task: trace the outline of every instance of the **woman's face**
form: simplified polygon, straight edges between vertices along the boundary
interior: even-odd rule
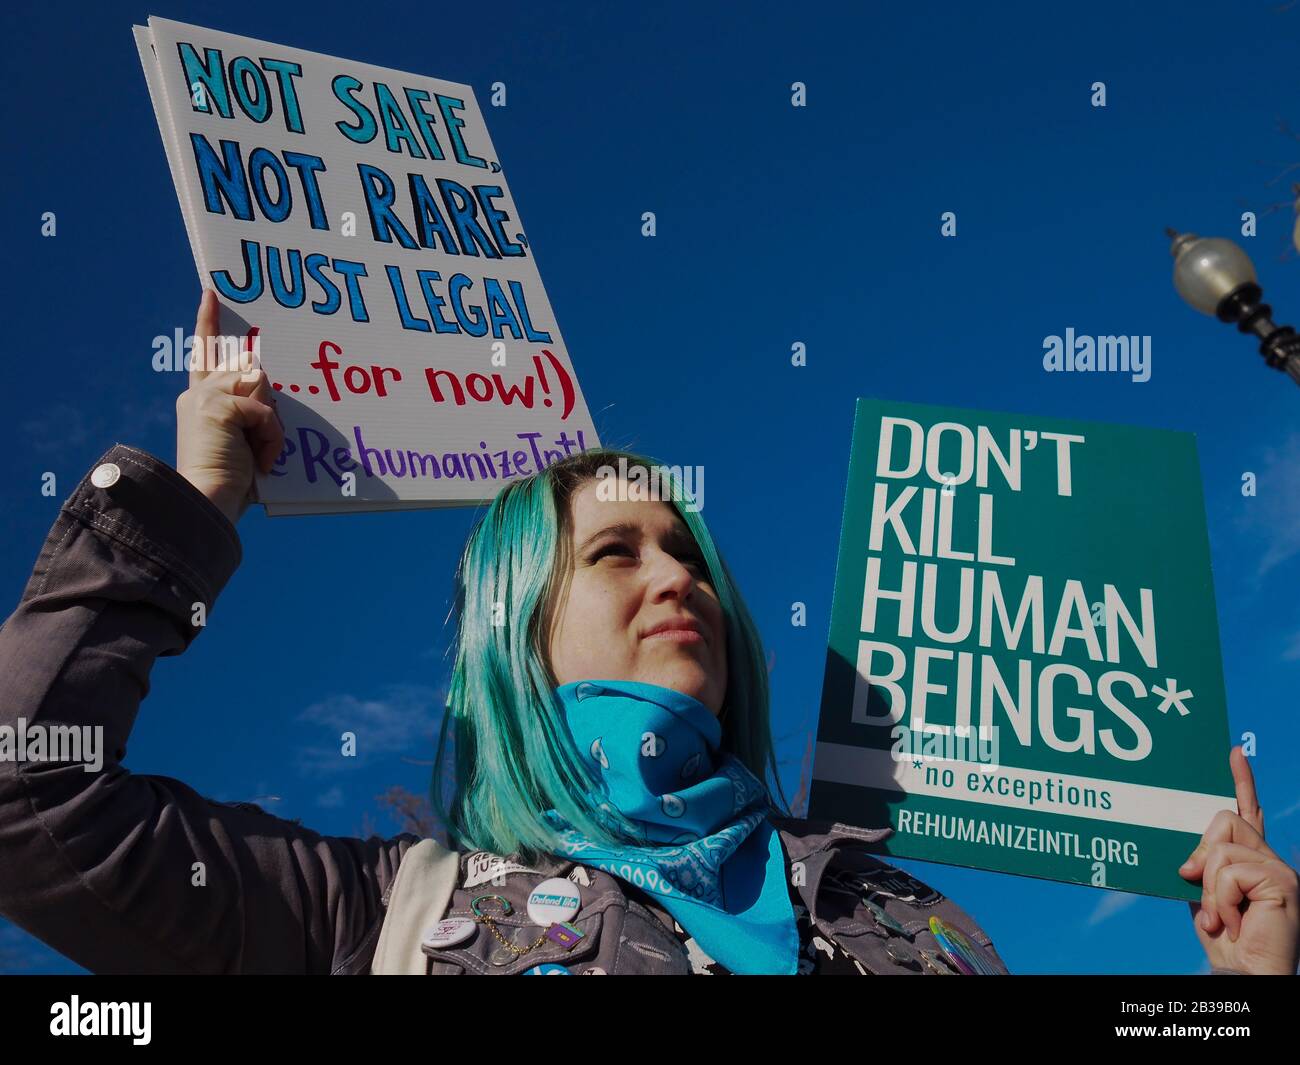
[[[693,696],[718,715],[727,687],[726,635],[722,609],[693,536],[673,507],[661,501],[598,500],[598,481],[590,480],[571,496],[573,570],[566,601],[558,605],[549,647],[553,672],[559,685],[589,679],[629,680],[659,685]]]

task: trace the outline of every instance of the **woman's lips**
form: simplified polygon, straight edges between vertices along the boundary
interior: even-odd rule
[[[650,640],[666,640],[679,643],[704,643],[704,638],[701,633],[688,629],[668,629],[648,635],[643,639]]]

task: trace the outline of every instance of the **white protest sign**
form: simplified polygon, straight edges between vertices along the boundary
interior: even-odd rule
[[[490,499],[508,480],[535,472],[564,456],[600,444],[482,114],[470,87],[151,17],[136,38],[201,281],[220,295],[223,333],[236,337],[274,382],[287,446],[270,475],[258,477],[258,496],[272,514],[454,505]]]

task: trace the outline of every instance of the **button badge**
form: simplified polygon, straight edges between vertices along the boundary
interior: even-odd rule
[[[528,918],[535,924],[545,928],[557,923],[567,922],[580,911],[580,893],[575,884],[567,879],[555,877],[546,880],[537,885],[528,897],[527,908]]]
[[[477,922],[468,918],[451,918],[440,921],[424,930],[422,938],[422,944],[435,948],[454,946],[471,938],[476,934]]]

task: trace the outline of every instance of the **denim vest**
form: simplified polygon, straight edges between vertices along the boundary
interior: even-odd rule
[[[501,975],[566,973],[574,975],[691,974],[692,965],[668,915],[651,896],[623,880],[573,860],[552,856],[531,864],[482,852],[459,854],[428,841],[408,852],[386,897],[384,922],[371,973],[400,973]],[[891,834],[892,829],[867,829],[835,823],[773,817],[787,855],[792,887],[818,930],[871,975],[955,973],[929,926],[933,916],[959,929],[996,972],[1008,971],[985,933],[966,912],[935,889],[870,854],[868,848]],[[556,877],[568,879],[580,901],[579,912],[567,922],[582,934],[572,945],[547,940],[527,912],[528,896],[541,881]],[[424,931],[443,919],[473,919],[472,900],[492,894],[508,901],[510,913],[497,901],[482,909],[491,915],[494,929],[481,921],[462,942],[440,945],[425,938]],[[869,907],[867,899],[887,915],[883,920]]]

